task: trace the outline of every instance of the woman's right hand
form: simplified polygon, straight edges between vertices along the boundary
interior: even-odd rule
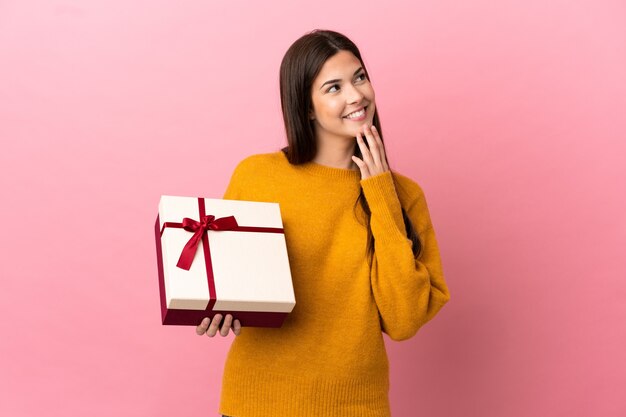
[[[206,333],[207,336],[212,337],[217,333],[219,324],[223,317],[223,315],[218,313],[214,316],[212,320],[208,317],[204,318],[200,325],[197,326],[196,331],[197,335],[203,335]],[[233,316],[231,314],[227,314],[221,327],[220,334],[222,337],[226,337],[231,329],[232,328],[234,334],[237,336],[241,333],[241,325],[238,319],[233,320]]]

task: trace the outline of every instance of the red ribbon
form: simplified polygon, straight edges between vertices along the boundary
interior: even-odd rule
[[[188,231],[195,232],[183,249],[177,264],[177,267],[185,270],[189,270],[195,256],[198,246],[201,241],[203,236],[209,229],[214,230],[235,230],[238,226],[234,216],[223,217],[216,220],[214,215],[202,215],[199,222],[190,218],[184,218],[182,224],[182,228]]]
[[[182,228],[188,231],[195,232],[184,247],[178,260],[177,267],[185,270],[189,270],[192,264],[200,242],[204,241],[205,262],[207,263],[207,274],[209,279],[212,280],[212,269],[210,266],[210,255],[206,233],[209,230],[222,231],[226,230],[235,231],[250,231],[261,232],[284,233],[284,229],[280,228],[258,227],[253,227],[239,226],[234,216],[229,216],[216,219],[214,215],[209,215],[205,214],[204,198],[198,198],[200,221],[197,221],[190,218],[183,218],[183,223],[168,222],[164,222],[161,232],[162,236],[165,227],[169,227]]]

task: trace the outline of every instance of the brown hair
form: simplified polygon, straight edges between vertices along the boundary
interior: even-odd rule
[[[310,32],[301,37],[290,46],[282,60],[280,68],[280,90],[281,104],[288,145],[281,149],[291,164],[302,164],[313,160],[317,152],[317,146],[313,126],[313,122],[308,116],[312,107],[311,91],[313,82],[326,60],[341,50],[349,51],[358,58],[368,79],[370,78],[357,47],[352,41],[345,36],[335,31],[318,29]],[[355,209],[360,200],[362,208],[366,215],[368,237],[366,250],[368,255],[368,263],[374,251],[374,238],[372,234],[370,223],[371,213],[362,189],[355,204]],[[412,241],[412,253],[417,257],[421,256],[422,244],[404,208],[402,208],[407,237]],[[383,135],[377,107],[373,117],[373,124],[377,129],[382,141]],[[359,146],[355,146],[354,155],[363,159]]]

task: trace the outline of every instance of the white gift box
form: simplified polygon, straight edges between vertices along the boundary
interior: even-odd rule
[[[280,327],[287,315],[295,307],[295,298],[279,203],[172,196],[163,195],[160,200],[155,230],[162,316],[162,324],[167,325],[198,325],[204,317],[212,317],[219,312],[224,316],[230,313],[245,326],[268,327]],[[187,270],[177,265],[184,249],[195,233],[199,240],[196,250],[187,249],[188,260],[193,259]],[[188,228],[192,225],[195,230],[187,230],[182,226],[185,221]],[[204,229],[198,230],[203,221]]]

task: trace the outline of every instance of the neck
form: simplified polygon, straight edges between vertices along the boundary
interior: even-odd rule
[[[317,153],[313,160],[315,163],[326,166],[336,168],[358,170],[358,167],[351,158],[354,154],[356,143],[356,138],[348,139],[347,138],[342,141],[337,139],[332,140],[317,140]]]

